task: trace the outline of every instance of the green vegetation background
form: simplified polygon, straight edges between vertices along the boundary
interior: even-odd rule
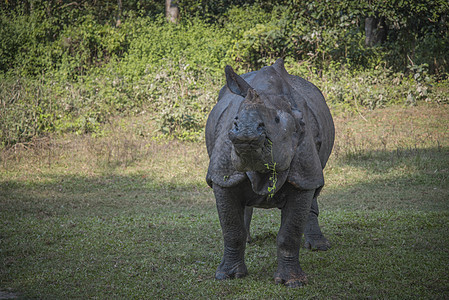
[[[103,134],[104,126],[115,117],[142,114],[148,116],[148,127],[140,129],[142,135],[168,136],[186,140],[197,140],[202,138],[207,113],[216,101],[217,90],[224,84],[223,67],[229,63],[240,73],[255,70],[281,57],[285,59],[289,72],[309,79],[319,87],[332,106],[356,110],[360,107],[376,108],[395,103],[414,105],[419,101],[448,103],[449,39],[448,20],[449,4],[444,0],[396,1],[306,1],[294,0],[272,1],[257,0],[245,1],[232,0],[206,1],[178,0],[181,17],[179,24],[167,23],[164,17],[164,1],[123,1],[120,9],[117,1],[0,1],[0,142],[3,147],[25,142],[49,132],[69,132]],[[387,41],[369,49],[365,45],[364,21],[367,16],[385,18],[388,28]]]

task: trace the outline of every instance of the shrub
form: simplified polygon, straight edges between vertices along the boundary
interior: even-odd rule
[[[0,76],[0,104],[2,108],[0,111],[0,142],[2,146],[6,146],[21,142],[27,141],[33,137],[45,132],[52,131],[57,117],[56,112],[59,110],[58,103],[52,99],[52,92],[50,86],[45,84],[42,80],[13,79]]]
[[[129,50],[122,63],[123,71],[123,75],[138,77],[150,73],[154,70],[165,65],[167,60],[175,62],[181,61],[186,64],[182,67],[195,72],[205,72],[215,75],[219,73],[227,63],[226,55],[230,45],[230,38],[224,30],[215,25],[208,25],[198,19],[180,24],[176,24],[166,23],[162,18],[153,22],[150,20],[145,20],[142,29],[137,37],[131,42]],[[170,65],[179,71],[179,65]]]
[[[34,136],[54,131],[102,134],[103,125],[115,116],[148,112],[152,115],[157,135],[188,139],[201,139],[207,113],[215,102],[219,90],[224,82],[224,66],[230,64],[241,73],[258,69],[283,57],[290,72],[309,79],[321,89],[331,104],[349,109],[357,109],[362,106],[372,109],[395,103],[414,105],[421,100],[448,104],[448,61],[445,54],[449,51],[449,39],[446,16],[449,11],[447,2],[440,0],[403,1],[396,6],[386,2],[334,1],[285,0],[276,2],[262,0],[178,1],[183,17],[179,25],[164,21],[161,4],[154,1],[126,1],[121,11],[116,2],[90,1],[65,2],[36,0],[0,2],[0,130],[0,141],[3,146],[26,141]],[[364,20],[366,16],[384,17],[389,25],[388,39],[384,44],[368,48],[364,44]],[[116,23],[117,16],[121,16],[121,24]]]
[[[254,7],[248,7],[244,9],[235,9],[231,11],[229,17],[232,22],[227,27],[230,32],[235,32],[234,23],[241,31],[233,35],[235,38],[230,53],[232,59],[236,62],[237,66],[242,68],[247,71],[258,69],[263,66],[274,62],[277,58],[287,56],[291,42],[288,29],[289,23],[288,16],[282,13],[281,10],[268,14],[262,10]],[[252,18],[245,18],[244,14],[254,13]]]
[[[448,81],[443,81],[439,88],[433,87],[429,84],[430,77],[428,76],[425,65],[412,68],[409,75],[401,72],[395,72],[390,69],[380,67],[372,70],[354,71],[346,68],[340,64],[332,64],[328,67],[328,71],[323,73],[319,76],[314,68],[306,62],[299,64],[293,61],[287,61],[286,66],[288,71],[292,74],[306,78],[317,86],[322,92],[327,102],[333,107],[341,107],[352,110],[358,110],[362,107],[372,109],[394,104],[415,105],[420,101],[439,103],[449,103],[449,93],[445,92],[443,87],[448,87]]]

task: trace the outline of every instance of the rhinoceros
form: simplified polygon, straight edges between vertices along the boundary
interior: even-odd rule
[[[210,161],[206,178],[208,185],[213,188],[224,241],[224,255],[215,275],[216,279],[240,278],[248,274],[244,259],[246,242],[249,237],[249,227],[253,207],[281,209],[281,223],[277,238],[277,254],[278,266],[274,276],[276,284],[284,284],[290,287],[297,287],[306,283],[307,278],[299,263],[299,251],[303,232],[305,236],[305,245],[311,249],[326,250],[331,246],[319,228],[317,197],[324,184],[323,171],[332,150],[335,132],[331,113],[319,89],[301,77],[290,75],[285,69],[283,60],[279,59],[271,66],[238,76],[230,66],[225,67],[226,84],[219,93],[218,101],[210,113],[206,125],[206,144]]]

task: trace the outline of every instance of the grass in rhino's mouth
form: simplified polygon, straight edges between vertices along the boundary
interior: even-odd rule
[[[276,167],[276,162],[274,161],[273,150],[273,145],[272,141],[268,138],[266,140],[266,147],[263,149],[267,149],[270,153],[271,161],[270,163],[266,163],[265,166],[270,173],[271,171],[271,175],[269,178],[270,182],[271,180],[272,185],[268,187],[269,196],[271,199],[274,195],[276,191],[277,176]]]
[[[271,160],[270,163],[273,161],[273,143],[270,138],[266,137],[266,138],[263,145],[262,151],[264,155],[265,156],[269,156]]]

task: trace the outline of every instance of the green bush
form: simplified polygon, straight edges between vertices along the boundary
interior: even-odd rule
[[[327,102],[333,107],[343,107],[344,109],[357,110],[362,107],[373,109],[394,104],[415,105],[420,101],[449,104],[449,94],[447,91],[449,84],[448,80],[441,82],[438,88],[434,87],[430,84],[431,79],[428,74],[426,65],[411,67],[408,74],[401,72],[395,72],[390,69],[380,67],[372,70],[356,71],[349,69],[338,63],[329,65],[327,72],[317,75],[315,68],[306,62],[300,64],[294,61],[286,61],[287,70],[292,74],[306,78],[317,86],[322,92]]]
[[[155,77],[149,80],[153,86],[159,86],[162,93],[146,104],[146,110],[150,110],[155,113],[153,118],[156,122],[157,135],[170,136],[185,140],[197,140],[202,138],[208,113],[217,100],[217,92],[223,84],[223,80],[216,80],[209,74],[205,71],[198,73],[198,71],[189,70],[186,65],[178,64],[170,69],[174,62],[167,61],[166,65],[158,70]]]
[[[53,98],[51,87],[41,80],[17,79],[6,78],[0,75],[0,104],[2,108],[0,111],[0,142],[2,146],[8,146],[16,143],[30,140],[31,138],[43,133],[54,130],[54,128],[57,117],[56,113],[59,109],[59,104]]]
[[[0,101],[3,108],[0,112],[1,144],[6,145],[27,141],[35,136],[49,132],[72,132],[102,134],[103,125],[116,116],[147,112],[152,115],[157,135],[193,140],[201,138],[208,112],[215,102],[219,90],[224,83],[224,66],[230,63],[240,74],[272,63],[279,57],[283,57],[290,72],[308,79],[318,86],[332,105],[351,109],[383,107],[392,103],[414,105],[420,101],[448,103],[449,38],[447,18],[449,5],[443,0],[431,0],[389,2],[285,0],[276,2],[262,0],[178,1],[182,15],[180,24],[172,24],[165,21],[162,4],[155,1],[125,1],[121,10],[116,1],[83,1],[71,2],[33,0],[0,2]],[[364,22],[366,16],[384,17],[388,26],[388,36],[385,43],[372,47],[365,47]]]
[[[75,26],[71,26],[66,28],[62,31],[58,40],[53,45],[52,53],[56,62],[55,71],[64,78],[76,80],[77,76],[84,75],[90,68],[99,66],[108,62],[113,58],[121,57],[126,50],[127,44],[125,30],[107,25],[98,24],[91,15],[87,15],[79,20],[79,23]]]
[[[269,14],[260,8],[252,7],[236,8],[229,10],[229,23],[227,23],[226,28],[234,38],[232,47],[229,53],[232,58],[236,63],[237,67],[241,67],[246,71],[254,70],[273,62],[278,58],[287,56],[291,41],[289,37],[289,19],[287,14],[282,12],[287,10],[281,8]]]
[[[49,52],[52,36],[56,33],[57,29],[52,19],[45,19],[45,11],[38,10],[34,10],[32,14],[26,15],[18,12],[9,16],[0,11],[0,71],[5,72],[12,71],[23,76],[31,75],[38,76],[45,72],[51,64]]]
[[[123,75],[128,76],[139,77],[152,72],[157,69],[166,65],[167,60],[174,62],[183,62],[182,67],[195,72],[201,72],[206,71],[211,74],[216,75],[220,72],[229,61],[226,57],[230,44],[230,36],[222,29],[215,25],[209,25],[198,19],[177,25],[165,22],[162,18],[154,21],[147,19],[143,20],[141,30],[136,38],[131,42],[129,50],[122,62]],[[174,64],[169,66],[179,70],[179,65]]]

